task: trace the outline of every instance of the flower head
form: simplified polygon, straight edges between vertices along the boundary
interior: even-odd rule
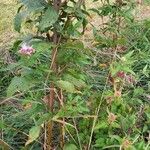
[[[114,97],[121,97],[122,94],[120,90],[116,90],[114,93]]]
[[[132,142],[127,139],[125,139],[122,144],[122,148],[125,150],[129,149],[131,147],[132,143]]]
[[[117,117],[115,114],[111,113],[109,113],[108,117],[108,121],[110,124],[116,121]]]
[[[30,46],[25,43],[21,46],[21,48],[18,52],[23,55],[31,56],[35,51],[36,50],[31,47],[33,46]]]
[[[126,82],[130,84],[132,84],[136,82],[135,78],[131,75],[127,75],[126,78]]]
[[[117,72],[117,77],[124,79],[126,75],[126,73],[122,71],[118,71],[120,72]]]

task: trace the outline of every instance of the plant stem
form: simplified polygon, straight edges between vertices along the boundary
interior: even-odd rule
[[[59,39],[60,39],[59,35],[55,29],[54,28],[53,35],[53,39],[52,39],[55,46],[52,51],[51,59],[52,61],[50,67],[51,70],[55,73],[57,73],[57,65],[56,61],[57,51],[57,44],[59,43]],[[53,130],[53,123],[54,122],[50,121],[46,124],[46,143],[45,150],[52,150],[53,148],[53,142],[52,138],[53,132],[52,134]],[[50,86],[50,94],[48,100],[48,106],[51,112],[53,112],[54,103],[55,95],[55,90],[54,92],[55,88],[54,83],[51,83]],[[53,6],[55,10],[59,13],[59,11],[61,4],[61,0],[53,0]],[[50,0],[49,3],[51,3]]]

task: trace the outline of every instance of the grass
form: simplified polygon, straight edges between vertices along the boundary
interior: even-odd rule
[[[0,56],[3,56],[3,54],[7,53],[7,49],[9,48],[12,43],[13,39],[15,39],[15,38],[17,34],[13,29],[13,19],[16,13],[17,7],[17,5],[16,0],[1,0],[0,3]]]

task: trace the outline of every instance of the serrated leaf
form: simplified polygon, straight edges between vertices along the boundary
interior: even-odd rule
[[[39,136],[40,135],[40,131],[41,127],[39,126],[35,126],[31,128],[29,132],[29,138],[25,145],[27,145],[31,143],[36,140]]]
[[[46,10],[44,14],[41,19],[39,26],[40,30],[42,31],[47,28],[51,26],[56,22],[58,18],[58,14],[54,8],[50,6],[46,9]]]
[[[43,10],[46,6],[47,2],[46,4],[45,0],[20,0],[20,2],[24,4],[27,8],[29,11],[34,11]]]
[[[25,78],[21,77],[14,77],[11,82],[8,88],[7,89],[7,96],[11,96],[15,94],[15,93],[19,91],[22,92],[29,90],[29,89],[32,85],[32,83],[31,82],[26,80]]]
[[[76,91],[76,90],[73,84],[67,81],[59,80],[61,81],[57,81],[57,83],[58,87],[66,91],[67,92],[71,93],[75,93]]]
[[[64,146],[64,150],[76,150],[79,149],[75,146],[77,145],[71,144],[67,144]]]

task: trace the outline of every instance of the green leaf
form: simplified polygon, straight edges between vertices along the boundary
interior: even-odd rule
[[[96,139],[96,144],[93,146],[98,147],[103,147],[105,144],[105,138],[107,137],[102,136],[104,137],[98,137],[100,138]]]
[[[71,93],[75,93],[76,91],[76,90],[73,84],[67,81],[59,80],[61,81],[57,81],[57,83],[58,87],[66,91],[67,92]]]
[[[79,149],[75,146],[77,145],[71,144],[67,144],[64,146],[64,150],[76,150]]]
[[[5,68],[1,68],[0,71],[13,71],[18,67],[21,65],[18,63],[12,63],[10,64],[6,67]]]
[[[47,121],[48,121],[52,118],[52,114],[48,113],[44,113],[46,114],[43,114],[37,122],[37,125],[41,125]]]
[[[20,32],[22,22],[23,22],[28,15],[28,13],[24,11],[25,12],[17,13],[14,19],[14,29],[18,32]]]
[[[65,76],[65,79],[74,85],[79,88],[82,88],[86,86],[85,82],[80,79],[78,79],[68,74],[68,75]]]
[[[111,12],[112,14],[113,9],[111,5],[106,5],[102,7],[101,8],[101,13],[99,13],[103,16],[106,16],[110,14]]]
[[[48,10],[47,8],[44,14],[41,19],[39,26],[40,30],[42,31],[47,28],[51,26],[56,22],[58,18],[58,14],[54,8],[50,6],[49,5]]]
[[[67,49],[82,50],[84,49],[84,44],[80,41],[76,40],[77,41],[66,41],[68,42],[63,45],[62,44],[62,48]]]
[[[113,122],[111,126],[114,128],[120,128],[120,125],[118,123],[114,122]]]
[[[39,126],[35,126],[31,128],[29,132],[29,138],[25,145],[27,145],[31,143],[36,140],[39,136],[40,135],[40,131],[41,127]]]
[[[99,15],[100,15],[100,11],[99,10],[95,8],[90,8],[92,9],[88,9],[91,11]]]
[[[34,49],[36,49],[37,52],[43,52],[48,50],[52,48],[53,44],[52,46],[52,43],[44,41],[42,41],[37,39],[35,40],[35,39],[30,42]]]
[[[31,81],[29,81],[22,77],[14,77],[11,82],[7,90],[7,96],[11,96],[15,94],[15,93],[19,91],[22,92],[29,90],[29,89],[32,85]]]
[[[126,59],[127,60],[131,58],[134,52],[135,51],[130,51],[132,52],[129,52],[124,56]]]
[[[46,6],[47,2],[46,4],[45,0],[20,0],[20,2],[24,4],[27,8],[29,11],[36,11],[43,10]]]
[[[106,129],[108,126],[107,122],[99,122],[94,128],[94,130],[102,129]]]
[[[143,69],[142,73],[147,77],[149,77],[148,66],[147,64]]]
[[[5,127],[4,121],[2,120],[0,120],[0,129],[4,129]]]

